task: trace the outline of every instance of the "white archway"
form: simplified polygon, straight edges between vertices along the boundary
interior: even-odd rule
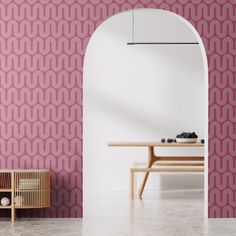
[[[106,145],[107,141],[124,139],[129,140],[153,139],[159,139],[164,135],[172,135],[177,132],[179,126],[196,127],[197,121],[192,122],[197,113],[204,112],[204,132],[200,130],[203,124],[199,124],[199,132],[208,141],[208,70],[206,54],[202,40],[193,26],[181,16],[168,11],[153,9],[137,9],[136,11],[135,30],[133,26],[133,10],[120,13],[108,19],[100,25],[91,38],[85,55],[84,72],[84,154],[84,172],[85,180],[84,189],[91,183],[102,189],[103,184],[109,187],[116,182],[118,187],[122,186],[119,175],[125,163],[123,178],[127,178],[128,173],[127,169],[137,156],[142,156],[143,152],[126,151],[120,150],[113,160],[109,157],[111,152]],[[187,78],[191,76],[191,66],[194,73],[193,77],[201,76],[203,84],[193,83],[191,92],[186,91],[187,95],[193,94],[195,98],[184,100],[183,96],[167,99],[171,94],[164,92],[174,75],[181,80],[184,85],[188,82]],[[197,41],[199,51],[195,51],[192,58],[188,47],[180,46],[149,46],[127,46],[127,42],[134,40],[141,41],[167,41]],[[205,175],[204,179],[205,214],[207,217],[208,187],[208,145],[205,141]],[[181,109],[177,105],[181,100],[186,105],[181,107],[183,112],[186,107],[190,108],[189,120],[185,120],[180,124],[184,116],[176,114]],[[196,99],[198,86],[205,89],[200,93],[199,100],[203,101],[203,107],[198,106]],[[167,80],[159,86],[160,82],[155,79],[163,76]],[[174,81],[174,89],[170,92],[175,93],[178,86],[178,81]],[[88,172],[93,173],[93,177],[86,183]],[[194,65],[202,66],[199,75]],[[160,100],[163,95],[166,104],[155,102]],[[158,91],[159,97],[154,95],[156,87],[161,87]],[[148,57],[152,58],[149,62],[141,60]],[[170,67],[163,63],[172,60]],[[176,113],[175,119],[168,119],[168,113],[172,118]],[[135,157],[124,161],[127,157],[132,155]],[[117,177],[109,178],[115,173]],[[183,62],[187,64],[183,70]],[[171,110],[169,104],[174,104]],[[103,172],[103,178],[99,173]],[[177,62],[182,65],[176,66]],[[196,114],[191,116],[196,110]],[[160,117],[160,113],[165,114]],[[124,159],[118,157],[122,155]],[[166,119],[170,125],[167,124]]]

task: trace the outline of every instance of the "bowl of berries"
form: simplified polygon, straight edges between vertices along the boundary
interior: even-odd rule
[[[195,132],[182,132],[182,133],[176,136],[176,142],[179,143],[195,143],[197,141],[198,135],[197,136]]]

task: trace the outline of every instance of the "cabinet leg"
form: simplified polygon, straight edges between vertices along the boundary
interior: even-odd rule
[[[15,193],[14,195],[15,187],[15,174],[13,170],[11,173],[11,221],[14,222],[15,222],[15,213],[16,215],[14,201],[14,197]]]
[[[15,222],[16,216],[16,212],[15,208],[12,208],[11,211],[11,221],[14,222]]]

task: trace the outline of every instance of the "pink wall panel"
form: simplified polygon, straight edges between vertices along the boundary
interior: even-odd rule
[[[194,25],[204,41],[207,53],[209,66],[209,217],[236,217],[236,101],[235,56],[236,48],[235,35],[236,5],[234,0],[210,0],[206,1],[194,0],[95,0],[91,1],[81,0],[76,1],[70,0],[15,1],[3,0],[0,4],[0,168],[49,168],[52,172],[52,207],[46,210],[23,211],[21,216],[57,217],[82,217],[82,82],[83,60],[87,43],[92,34],[101,22],[110,16],[128,9],[146,7],[164,9],[174,12],[184,17]]]
[[[1,1],[0,8],[0,168],[49,168],[52,172],[52,206],[49,210],[20,211],[21,216],[74,217],[82,217],[82,83],[81,35],[77,30],[82,28],[77,16],[78,5],[73,5],[57,1],[57,5],[49,1],[34,1]]]

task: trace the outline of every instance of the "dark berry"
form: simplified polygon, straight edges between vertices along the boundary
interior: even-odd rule
[[[198,137],[194,131],[193,133],[192,131],[191,138],[198,138]]]
[[[162,143],[165,143],[165,139],[163,137],[161,140]]]
[[[194,132],[183,132],[180,134],[176,135],[176,138],[198,138],[198,135]]]
[[[201,143],[204,144],[204,139],[201,139]]]
[[[173,141],[173,139],[167,139],[168,144],[169,143],[172,143]]]

